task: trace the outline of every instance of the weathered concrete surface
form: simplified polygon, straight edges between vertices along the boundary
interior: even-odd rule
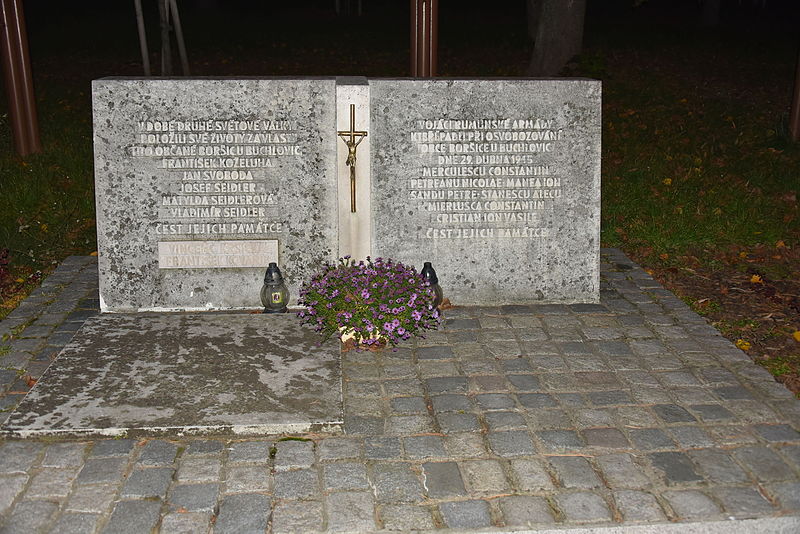
[[[204,434],[223,432],[242,434],[336,430],[342,422],[341,379],[338,341],[320,345],[318,334],[303,326],[294,315],[267,316],[260,314],[147,314],[143,315],[105,315],[90,319],[69,343],[8,420],[3,430],[7,436],[104,435]]]

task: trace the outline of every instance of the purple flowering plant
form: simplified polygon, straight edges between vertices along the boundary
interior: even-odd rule
[[[429,284],[414,268],[392,260],[379,258],[356,262],[346,255],[336,266],[328,264],[300,288],[300,304],[306,307],[297,314],[327,338],[345,333],[351,335],[356,346],[363,345],[370,346],[386,342],[393,346],[424,330],[437,328],[440,321],[439,311],[432,306],[435,294]]]

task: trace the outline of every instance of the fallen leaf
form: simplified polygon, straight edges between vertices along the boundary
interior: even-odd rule
[[[800,342],[800,330],[793,332],[793,338],[796,340],[794,341]]]
[[[756,274],[753,274],[750,280],[751,283],[759,284],[763,284],[764,282],[760,275]]]
[[[750,349],[751,347],[751,343],[742,339],[738,339],[735,343],[736,347],[742,350],[746,351]]]
[[[666,185],[668,186],[672,184],[672,179],[670,178],[665,178],[662,182]]]
[[[786,245],[784,241],[782,240],[780,240],[776,242],[775,247],[778,248],[786,248]]]
[[[94,251],[89,254],[89,255],[94,257],[98,256],[98,252],[96,251]]]
[[[32,376],[28,375],[25,377],[25,381],[28,387],[32,387],[37,383],[37,379],[34,379]]]

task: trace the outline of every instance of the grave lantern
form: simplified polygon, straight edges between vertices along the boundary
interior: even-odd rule
[[[421,272],[422,277],[429,283],[435,294],[434,300],[432,304],[434,308],[437,308],[441,303],[443,299],[443,293],[441,288],[438,283],[438,278],[435,271],[432,266],[431,262],[424,262],[424,266]]]
[[[282,273],[275,262],[271,262],[267,269],[264,280],[264,284],[261,290],[261,301],[264,306],[264,313],[282,313],[287,311],[287,305],[289,298],[289,293],[288,289],[283,281]]]

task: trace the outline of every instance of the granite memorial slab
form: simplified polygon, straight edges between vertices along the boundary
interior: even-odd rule
[[[318,334],[290,314],[268,316],[244,313],[162,314],[143,313],[139,314],[104,314],[88,320],[7,420],[1,431],[6,437],[59,437],[189,435],[228,433],[248,435],[340,430],[343,416],[339,346],[337,339],[320,345]]]
[[[396,258],[416,266],[430,260],[436,268],[445,294],[458,305],[489,305],[540,302],[596,302],[599,298],[599,277],[601,88],[599,80],[406,80],[370,79],[372,162],[373,255]]]
[[[111,78],[93,81],[95,168],[101,310],[114,312],[253,308],[259,306],[259,292],[267,265],[272,261],[280,263],[291,291],[296,297],[298,285],[321,263],[335,257],[337,251],[335,79],[135,79]]]
[[[599,297],[600,149],[600,81],[575,79],[433,80],[341,78],[297,79],[105,79],[94,82],[95,160],[101,310],[113,312],[207,310],[259,307],[258,295],[266,266],[274,260],[281,266],[295,304],[299,285],[324,263],[340,257],[389,257],[421,268],[425,261],[433,262],[446,296],[456,305],[596,302]]]

